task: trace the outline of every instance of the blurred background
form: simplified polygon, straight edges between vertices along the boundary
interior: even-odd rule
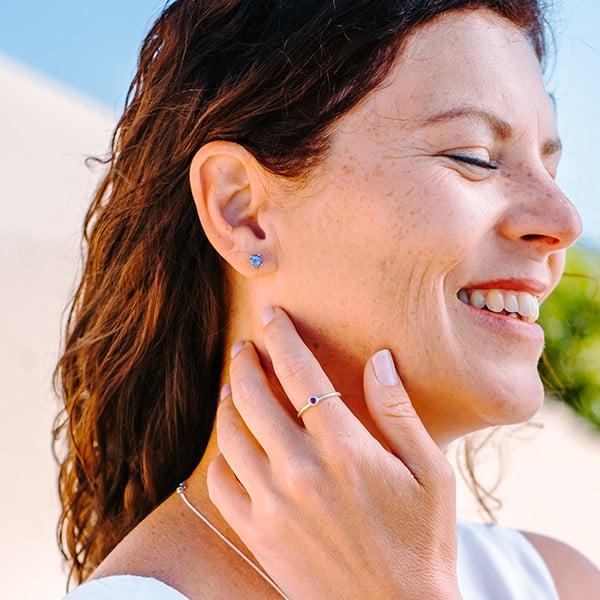
[[[82,218],[102,170],[84,165],[87,156],[103,156],[108,148],[112,130],[122,108],[142,37],[165,2],[154,0],[106,0],[94,3],[80,0],[4,2],[0,14],[0,204],[4,216],[0,221],[0,390],[3,412],[0,422],[2,495],[0,499],[0,594],[7,598],[61,598],[66,580],[54,535],[57,517],[56,466],[51,453],[51,426],[59,405],[51,389],[52,370],[59,350],[64,311],[76,280]],[[542,310],[542,321],[548,333],[547,358],[542,367],[551,397],[533,425],[499,434],[480,457],[482,476],[504,505],[496,514],[501,523],[549,534],[569,542],[600,564],[600,301],[598,288],[600,284],[600,187],[598,179],[600,148],[600,4],[595,0],[573,0],[557,5],[551,18],[557,50],[547,62],[547,83],[556,100],[559,128],[565,149],[558,182],[580,209],[585,225],[584,237],[569,257],[568,275]],[[481,517],[465,486],[458,487],[460,513],[477,520]],[[503,473],[503,483],[495,489],[498,474]]]

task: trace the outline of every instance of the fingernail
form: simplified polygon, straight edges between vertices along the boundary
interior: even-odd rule
[[[263,309],[261,313],[261,317],[263,325],[264,326],[268,325],[272,320],[274,317],[274,311],[273,307],[269,306]]]
[[[229,396],[231,393],[231,387],[229,383],[225,383],[222,387],[220,393],[220,399],[222,400]]]
[[[372,362],[374,369],[376,378],[379,383],[384,386],[389,386],[396,385],[400,382],[390,351],[386,349],[378,352],[372,357]]]
[[[243,347],[244,346],[243,342],[239,341],[235,342],[231,348],[230,354],[231,358],[234,358],[240,351]]]

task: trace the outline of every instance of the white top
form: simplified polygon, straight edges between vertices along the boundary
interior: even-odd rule
[[[463,600],[559,600],[558,592],[545,562],[531,543],[518,531],[500,526],[470,523],[458,521],[458,581]]]
[[[185,596],[171,587],[154,578],[129,575],[117,575],[89,581],[81,585],[68,594],[64,600],[189,600]]]
[[[470,523],[459,521],[457,526],[458,536],[458,574],[459,586],[463,600],[560,600],[550,573],[544,561],[535,549],[520,532],[499,526]],[[153,578],[128,575],[118,575],[90,581],[80,586],[66,596],[65,600],[188,600],[180,592]]]

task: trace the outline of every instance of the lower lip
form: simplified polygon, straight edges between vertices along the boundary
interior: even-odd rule
[[[478,323],[488,328],[500,329],[503,333],[522,338],[525,337],[537,341],[544,342],[544,332],[540,325],[536,323],[530,323],[501,314],[479,309],[464,303],[459,300],[462,306],[469,310],[471,317],[475,319]]]

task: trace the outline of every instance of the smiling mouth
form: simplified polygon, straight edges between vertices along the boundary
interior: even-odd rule
[[[539,318],[539,299],[534,295],[526,292],[496,289],[466,289],[462,288],[457,295],[459,300],[464,303],[480,310],[486,311],[502,315],[528,323],[533,323]]]

